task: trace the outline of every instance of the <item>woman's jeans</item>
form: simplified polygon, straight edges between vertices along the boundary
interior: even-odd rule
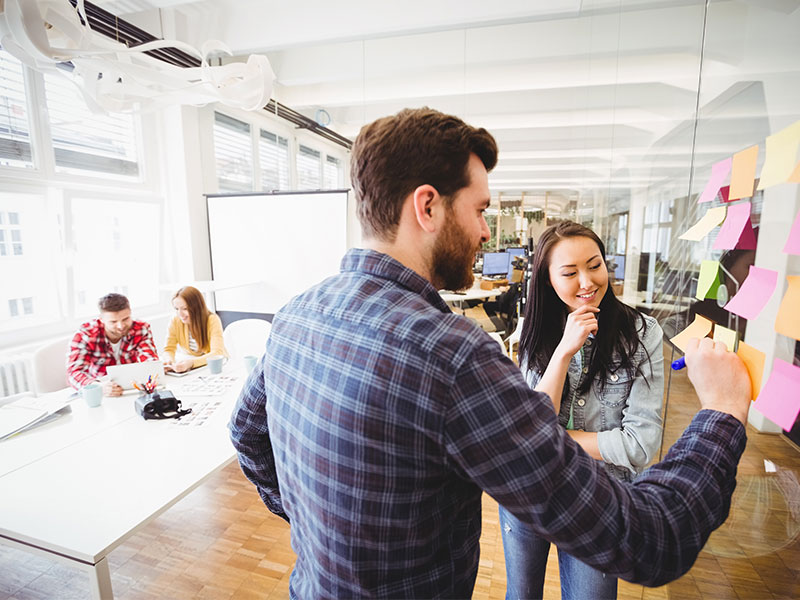
[[[540,537],[527,525],[521,522],[501,506],[499,512],[505,559],[507,582],[506,600],[529,599],[541,599],[543,595],[543,587],[550,542]],[[558,548],[558,554],[562,600],[586,600],[615,599],[617,595],[617,579],[607,575],[585,564]]]

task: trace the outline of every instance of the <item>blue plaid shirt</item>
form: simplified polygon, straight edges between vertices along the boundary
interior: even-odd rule
[[[726,519],[735,482],[736,466],[746,441],[743,425],[727,414],[702,410],[662,463],[646,471],[632,485],[616,482],[564,432],[547,397],[530,389],[517,366],[503,355],[495,341],[463,317],[452,313],[429,282],[388,256],[370,250],[351,250],[342,261],[342,272],[293,299],[275,316],[265,355],[244,386],[229,426],[243,471],[256,486],[269,509],[291,521],[292,545],[298,557],[290,582],[293,598],[396,598],[471,597],[478,568],[482,489],[542,536],[574,556],[617,577],[650,585],[661,585],[688,570],[712,530]]]

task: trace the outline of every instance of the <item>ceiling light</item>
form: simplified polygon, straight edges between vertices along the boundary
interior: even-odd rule
[[[0,4],[0,46],[32,69],[69,77],[78,86],[91,108],[109,111],[143,111],[174,104],[203,105],[216,102],[244,110],[258,110],[269,102],[275,77],[266,56],[250,55],[246,62],[215,66],[209,64],[209,56],[231,55],[231,50],[220,41],[207,41],[200,51],[184,42],[160,40],[129,48],[92,30],[84,8],[84,0],[78,0],[75,8],[68,0],[6,0]],[[200,62],[200,67],[182,68],[165,62],[144,53],[161,48],[174,48],[190,54]],[[65,73],[56,65],[70,61],[74,67],[72,74]]]

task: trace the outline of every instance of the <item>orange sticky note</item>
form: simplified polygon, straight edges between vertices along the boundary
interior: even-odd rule
[[[800,183],[800,163],[799,161],[791,175],[789,177],[787,181],[792,182],[796,182]]]
[[[753,196],[754,184],[759,147],[756,145],[734,154],[732,164],[732,170],[729,200],[734,200]]]
[[[713,326],[712,321],[698,314],[697,313],[693,322],[685,329],[670,340],[675,346],[685,353],[686,349],[686,345],[691,338],[702,338],[706,337],[711,333]]]
[[[788,288],[781,302],[777,317],[775,323],[775,331],[785,336],[800,340],[800,276],[787,276]]]
[[[743,362],[749,373],[751,384],[751,400],[755,400],[760,392],[762,382],[765,359],[765,354],[759,350],[740,340],[738,348],[736,353]]]

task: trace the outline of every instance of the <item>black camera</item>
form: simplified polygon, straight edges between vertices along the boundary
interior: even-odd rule
[[[135,411],[146,420],[156,419],[179,418],[187,414],[191,413],[192,408],[181,410],[181,403],[174,395],[171,391],[167,390],[156,391],[151,394],[144,394],[137,397],[135,401]]]

